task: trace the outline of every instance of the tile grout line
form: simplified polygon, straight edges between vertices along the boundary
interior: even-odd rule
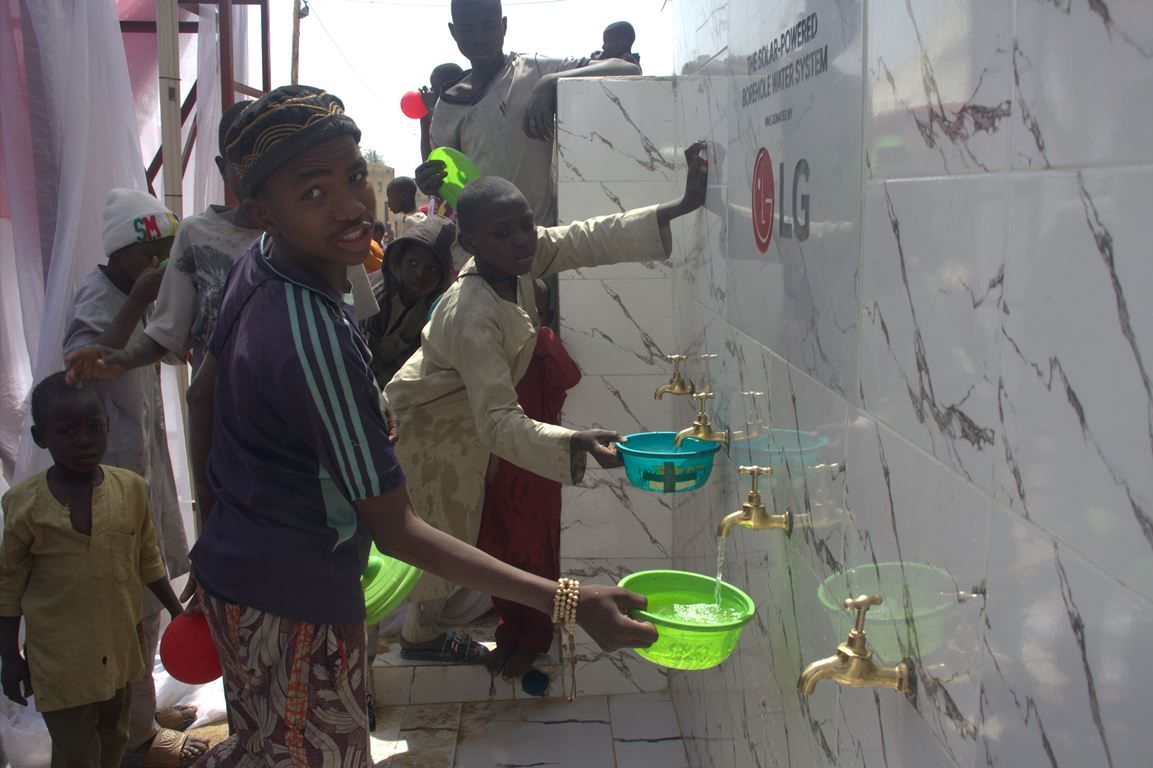
[[[611,695],[606,695],[605,698],[608,715],[609,730],[610,746],[613,759],[613,764],[612,768],[619,768],[617,756],[614,721],[614,713]]]

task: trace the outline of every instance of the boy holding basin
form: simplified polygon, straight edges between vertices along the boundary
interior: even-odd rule
[[[472,257],[436,306],[423,334],[421,347],[386,387],[385,395],[398,422],[397,454],[404,468],[415,513],[432,525],[469,544],[476,543],[484,502],[485,475],[490,455],[565,485],[582,481],[587,453],[606,469],[622,464],[613,443],[621,436],[605,430],[575,431],[528,418],[519,405],[516,389],[532,358],[536,336],[535,279],[566,270],[621,262],[666,259],[670,251],[669,222],[702,206],[708,178],[703,142],[695,144],[685,152],[688,170],[684,196],[678,201],[553,228],[536,227],[533,211],[520,191],[508,180],[487,176],[463,188],[457,205],[459,243]],[[482,660],[484,648],[469,638],[441,629],[439,620],[451,583],[427,573],[413,591],[401,636],[402,656],[410,659],[468,663]]]
[[[578,622],[603,647],[648,646],[656,636],[653,626],[630,620],[623,611],[648,604],[644,598],[614,587],[570,587],[517,570],[433,528],[414,515],[372,375],[369,354],[346,301],[348,266],[363,263],[372,231],[375,198],[358,145],[360,131],[334,95],[307,86],[283,86],[251,105],[227,134],[227,158],[240,179],[245,211],[264,233],[233,268],[207,357],[189,391],[192,451],[198,486],[209,482],[216,498],[191,556],[202,605],[219,652],[234,734],[203,757],[202,768],[255,764],[274,766],[368,765],[364,604],[360,582],[371,540],[384,552],[460,584],[547,611],[561,605],[568,626]]]

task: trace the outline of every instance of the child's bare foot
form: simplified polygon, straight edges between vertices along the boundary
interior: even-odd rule
[[[495,676],[502,673],[504,669],[508,659],[516,649],[511,646],[498,646],[486,655],[483,662],[490,675]]]
[[[533,667],[538,655],[537,653],[521,647],[516,647],[503,665],[503,678],[511,680],[518,680]]]

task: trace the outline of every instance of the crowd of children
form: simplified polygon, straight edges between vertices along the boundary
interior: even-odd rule
[[[606,29],[603,51],[581,61],[505,55],[500,0],[453,0],[450,30],[472,69],[436,68],[432,144],[462,148],[491,173],[461,192],[454,221],[415,211],[416,186],[435,193],[444,170],[429,162],[388,187],[388,204],[404,223],[383,249],[358,128],[332,93],[290,85],[226,111],[220,124],[218,168],[241,205],[212,208],[181,223],[150,195],[113,189],[105,206],[105,264],[81,282],[70,314],[65,348],[68,370],[40,381],[32,395],[33,439],[54,458],[51,469],[14,485],[3,498],[4,536],[0,570],[0,659],[4,694],[23,704],[34,688],[53,742],[53,765],[335,766],[368,764],[367,646],[360,580],[369,546],[423,568],[401,631],[402,654],[410,658],[485,663],[493,674],[521,676],[551,644],[555,617],[570,614],[604,649],[647,646],[657,632],[626,614],[645,599],[618,588],[559,582],[560,485],[581,482],[589,455],[605,469],[620,466],[616,432],[559,427],[559,410],[581,373],[549,326],[547,276],[578,267],[668,258],[671,220],[700,208],[708,179],[702,144],[688,148],[686,192],[678,201],[555,228],[548,163],[557,77],[635,73],[631,27]],[[214,748],[183,733],[195,711],[157,712],[150,674],[162,612],[203,611],[222,662],[231,736]],[[192,361],[187,413],[200,534],[190,554],[178,514],[155,363]],[[440,623],[444,601],[453,584],[492,594],[501,620],[494,653]],[[168,581],[188,574],[185,610]],[[458,275],[453,251],[468,257]]]

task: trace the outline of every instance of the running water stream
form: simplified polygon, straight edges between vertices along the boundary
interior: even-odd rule
[[[714,603],[719,610],[721,603],[721,598],[723,569],[725,561],[727,538],[718,536],[717,539],[717,555],[716,580],[714,598]]]
[[[723,573],[727,540],[718,536],[717,543],[717,566],[713,602],[687,603],[668,603],[650,608],[650,612],[659,617],[673,619],[699,625],[716,625],[729,623],[741,619],[741,610],[733,606],[723,607],[721,602]]]

